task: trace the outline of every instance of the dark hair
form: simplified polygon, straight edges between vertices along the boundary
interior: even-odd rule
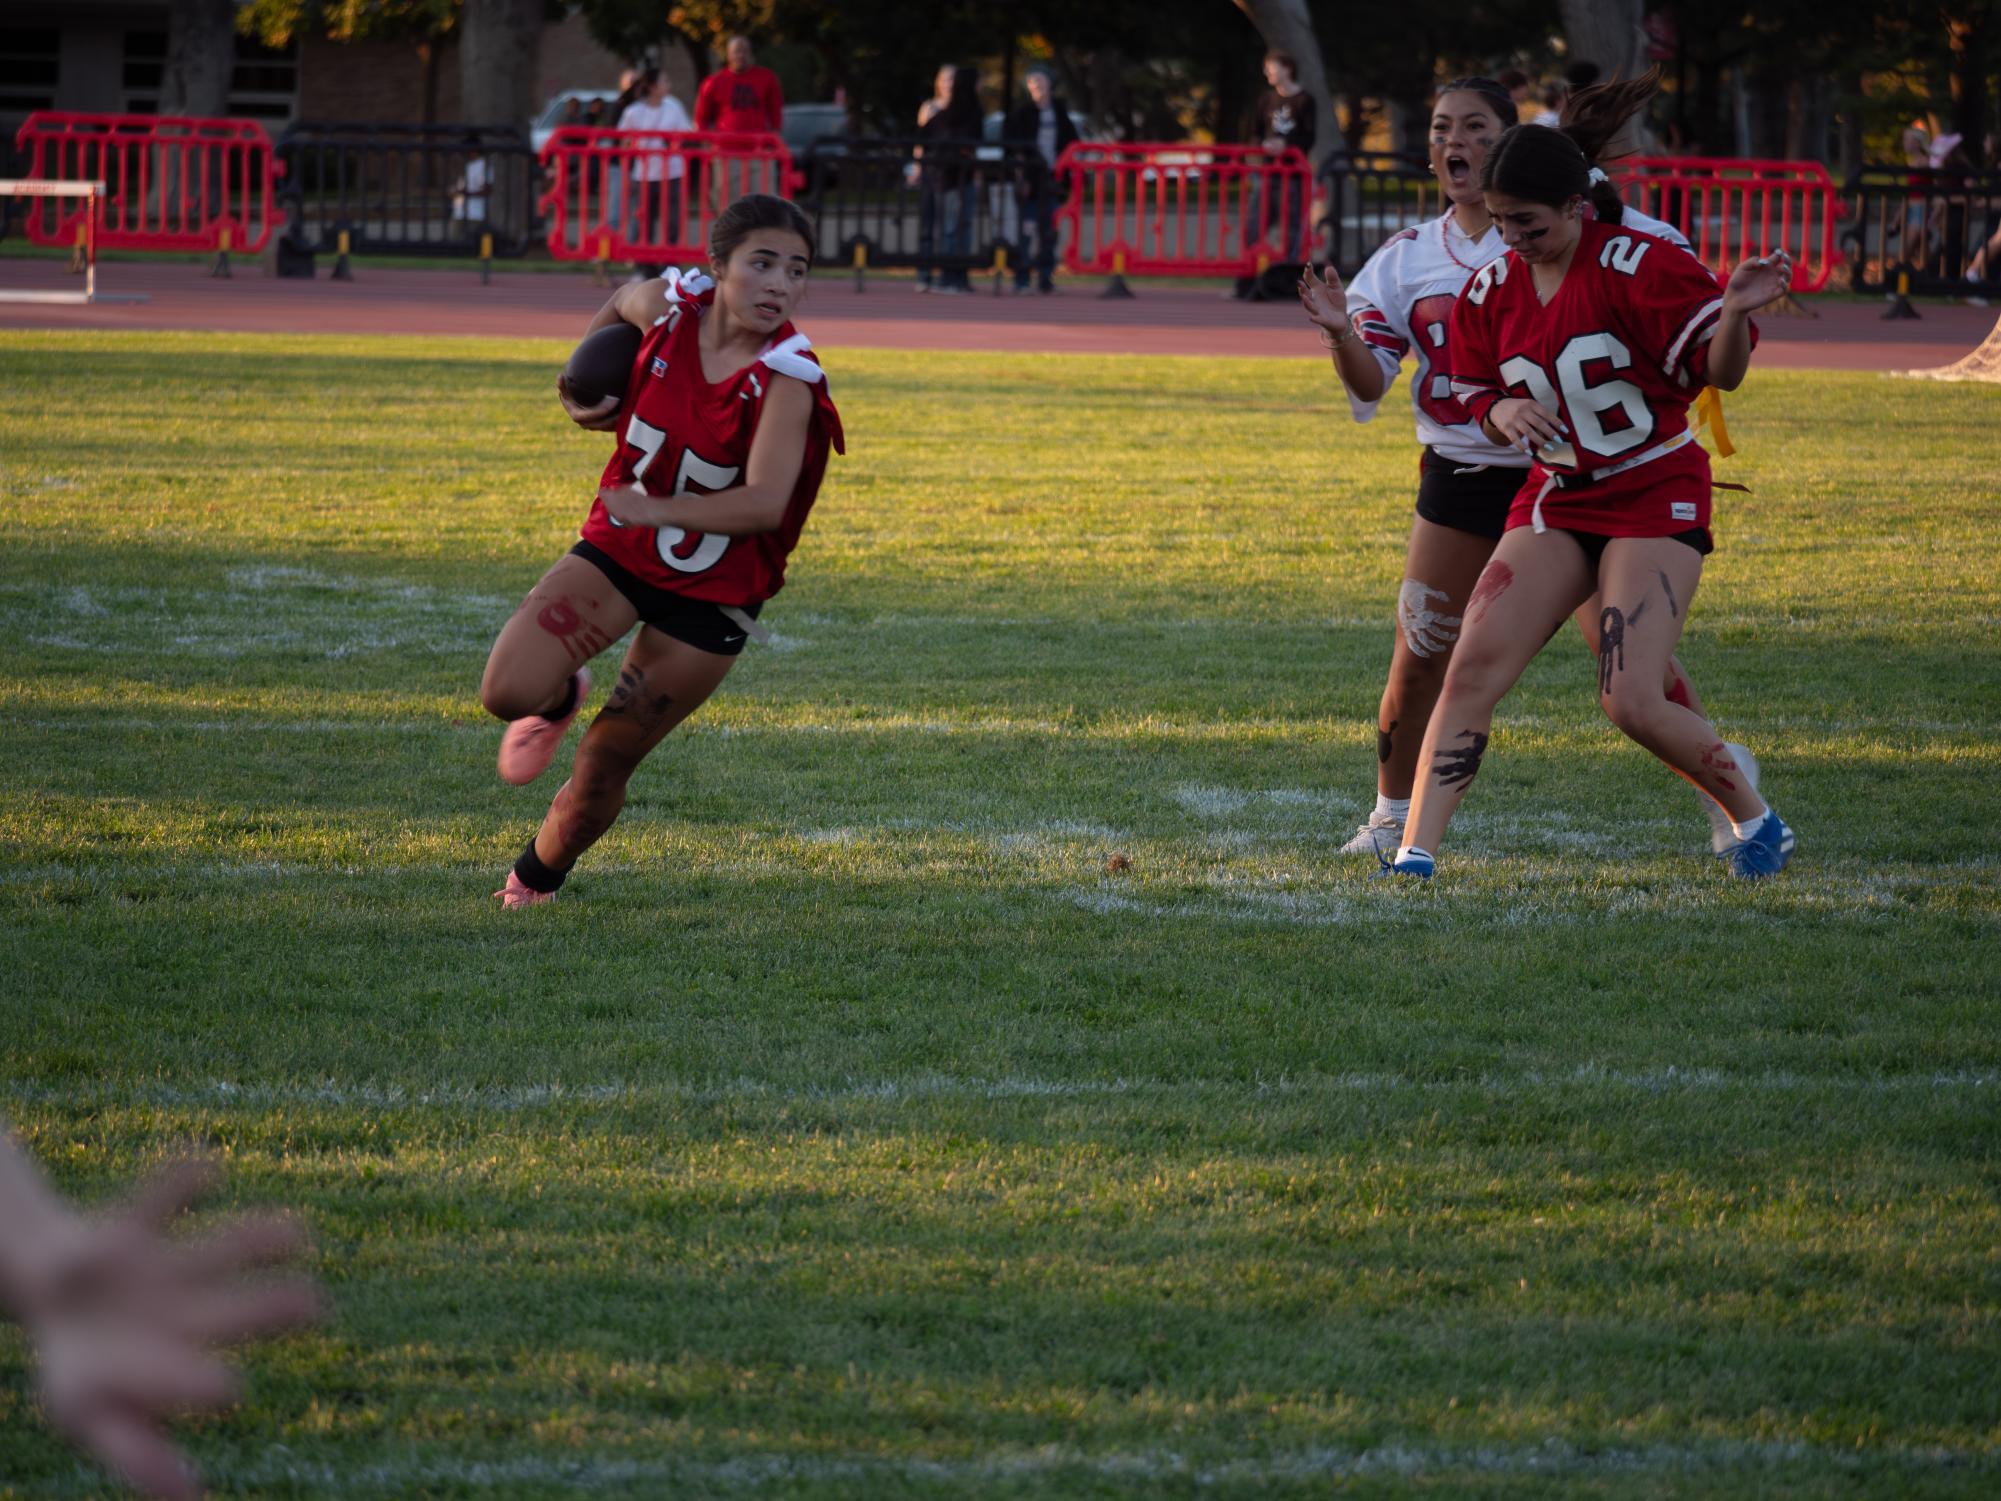
[[[983,118],[979,98],[979,75],[977,69],[967,66],[954,67],[951,98],[942,112],[941,132],[944,136],[953,139],[977,140],[982,136]]]
[[[709,236],[709,252],[714,262],[726,265],[736,249],[758,230],[781,230],[797,234],[805,243],[809,268],[812,263],[816,244],[816,231],[812,220],[800,207],[788,199],[768,194],[748,194],[736,199],[712,221]]]
[[[1268,62],[1278,62],[1286,68],[1296,82],[1299,76],[1299,69],[1296,58],[1288,52],[1275,49],[1267,52],[1263,61]]]
[[[1601,221],[1616,225],[1622,222],[1623,204],[1615,187],[1608,181],[1592,181],[1591,174],[1607,144],[1656,92],[1659,75],[1657,68],[1637,79],[1594,86],[1574,94],[1562,110],[1560,128],[1518,125],[1505,132],[1486,157],[1481,180],[1482,190],[1495,190],[1515,198],[1559,208],[1576,196],[1589,197]]]
[[[1512,95],[1513,89],[1525,87],[1531,82],[1526,74],[1521,69],[1510,68],[1498,74],[1498,83]]]
[[[1497,122],[1505,126],[1517,118],[1518,112],[1511,95],[1503,83],[1483,76],[1469,76],[1455,79],[1442,85],[1435,91],[1434,102],[1449,92],[1471,92],[1480,96],[1496,111]]]

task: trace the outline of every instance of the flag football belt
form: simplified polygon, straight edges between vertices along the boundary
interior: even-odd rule
[[[1543,501],[1552,489],[1567,490],[1581,489],[1647,464],[1679,449],[1694,440],[1693,430],[1685,429],[1680,433],[1624,461],[1585,473],[1564,473],[1551,470],[1537,495],[1532,510],[1532,528],[1538,535],[1548,530],[1542,512]]]

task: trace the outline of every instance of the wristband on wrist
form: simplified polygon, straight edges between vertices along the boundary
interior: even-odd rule
[[[1318,331],[1320,341],[1325,349],[1337,351],[1343,348],[1354,339],[1353,327],[1331,337],[1329,330],[1321,326]]]

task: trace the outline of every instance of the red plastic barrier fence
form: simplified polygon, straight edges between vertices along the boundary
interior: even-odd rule
[[[789,194],[801,180],[787,148],[778,136],[697,132],[613,131],[573,125],[556,130],[539,155],[547,185],[539,204],[547,223],[547,245],[552,257],[565,260],[614,260],[658,264],[705,264],[710,223],[736,197],[749,193]]]
[[[1055,168],[1066,198],[1057,215],[1065,243],[1063,266],[1072,273],[1217,276],[1254,276],[1271,264],[1306,261],[1312,230],[1310,166],[1297,148],[1272,153],[1259,147],[1149,143],[1075,143],[1065,149]]]
[[[30,157],[29,177],[48,180],[93,179],[106,183],[106,196],[98,201],[97,248],[181,251],[259,251],[284,219],[273,203],[276,168],[271,141],[261,125],[252,120],[38,111],[29,115],[17,135],[17,146]],[[76,244],[86,208],[48,199],[25,219],[30,241],[43,245]]]
[[[1835,267],[1835,225],[1841,211],[1837,190],[1825,167],[1818,162],[1746,159],[1633,157],[1610,165],[1609,170],[1626,203],[1681,230],[1700,259],[1723,279],[1743,260],[1783,248],[1794,257],[1792,291],[1813,292],[1825,289]]]

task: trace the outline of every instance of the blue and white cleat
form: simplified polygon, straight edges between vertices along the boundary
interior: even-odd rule
[[[1760,879],[1776,875],[1785,868],[1795,849],[1795,834],[1773,810],[1769,812],[1749,837],[1728,851],[1724,857],[1731,876],[1747,879]]]
[[[1712,828],[1711,848],[1717,858],[1726,859],[1739,842],[1727,812],[1705,793],[1697,791]],[[1732,742],[1724,742],[1724,748],[1754,794],[1759,790],[1759,768],[1756,759],[1746,747]]]
[[[1413,850],[1408,854],[1393,859],[1378,846],[1376,851],[1379,867],[1373,878],[1378,879],[1395,876],[1410,877],[1427,881],[1432,878],[1435,871],[1435,858],[1421,851]]]

